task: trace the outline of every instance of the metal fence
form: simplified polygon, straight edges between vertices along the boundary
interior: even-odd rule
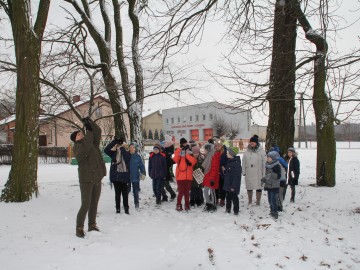
[[[58,163],[67,163],[68,161],[68,149],[65,147],[46,147],[43,146],[39,147],[39,157],[38,159],[39,163],[55,164]],[[4,165],[5,164],[10,165],[12,162],[13,144],[4,144],[0,145],[0,165]]]

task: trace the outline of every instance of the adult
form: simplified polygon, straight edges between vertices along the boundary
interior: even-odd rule
[[[152,180],[153,184],[153,191],[155,195],[156,199],[156,205],[159,206],[161,205],[161,193],[163,189],[163,183],[167,173],[166,160],[165,154],[161,152],[161,147],[159,144],[155,144],[153,148],[153,152],[150,153],[148,167],[149,175]]]
[[[126,214],[129,214],[128,194],[128,190],[130,179],[130,154],[125,147],[124,139],[122,138],[119,139],[115,138],[105,147],[104,152],[111,158],[110,173],[110,180],[114,187],[115,193],[115,199],[116,213],[120,213],[120,207],[121,195],[123,200],[123,206]]]
[[[74,142],[73,151],[78,164],[79,181],[80,185],[81,199],[81,206],[78,212],[76,222],[76,236],[83,238],[85,237],[84,228],[84,224],[87,213],[88,215],[88,231],[99,231],[96,221],[97,208],[101,192],[101,180],[106,174],[106,168],[99,148],[101,137],[101,130],[99,126],[89,118],[83,118],[82,121],[85,124],[86,132],[85,136],[81,131],[74,131],[69,138]]]
[[[262,188],[261,179],[265,174],[266,154],[259,142],[257,134],[250,138],[249,144],[244,154],[242,161],[243,170],[243,174],[245,177],[245,182],[247,191],[248,199],[248,204],[250,205],[252,204],[253,190],[256,190],[256,205],[260,205],[261,198],[262,192]]]

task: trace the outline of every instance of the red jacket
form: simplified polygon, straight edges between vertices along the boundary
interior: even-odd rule
[[[209,187],[213,189],[218,189],[219,187],[219,180],[220,164],[221,152],[217,151],[216,151],[213,156],[211,162],[211,167],[209,172],[204,175],[203,186],[205,187]],[[214,186],[212,186],[211,187],[210,182],[212,179],[214,182]]]
[[[176,172],[175,177],[176,175],[176,180],[191,180],[192,182],[193,177],[192,175],[193,171],[193,167],[197,162],[196,158],[195,158],[189,154],[187,154],[183,157],[180,157],[181,148],[179,148],[175,150],[173,161],[174,159],[175,164],[177,164],[176,168]],[[187,160],[188,162],[185,161]]]

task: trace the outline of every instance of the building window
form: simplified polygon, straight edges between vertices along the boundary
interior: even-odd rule
[[[209,119],[212,120],[213,120],[213,114],[210,113],[209,115]]]
[[[189,119],[190,122],[194,121],[193,120],[193,116],[190,116]]]
[[[186,122],[186,116],[183,117],[183,122]]]
[[[174,135],[174,131],[167,131],[166,134],[170,135]]]
[[[167,117],[166,122],[166,124],[169,124],[169,119]]]
[[[50,132],[49,143],[52,143],[53,141],[53,131],[51,128]]]
[[[171,124],[174,124],[174,118],[171,118]]]
[[[203,118],[203,120],[206,120],[206,115],[204,113]]]
[[[199,115],[196,115],[195,117],[195,121],[198,122],[199,120]]]
[[[179,124],[181,120],[180,121],[180,117],[179,118],[178,116],[177,121]]]

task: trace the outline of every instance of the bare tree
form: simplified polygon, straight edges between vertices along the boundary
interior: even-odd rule
[[[50,0],[40,0],[36,17],[35,24],[32,24],[31,4],[31,0],[19,1],[8,0],[7,3],[0,1],[0,5],[5,11],[9,17],[11,23],[15,47],[17,74],[16,105],[16,130],[14,138],[14,149],[11,168],[9,176],[1,195],[0,200],[7,202],[21,202],[28,201],[34,193],[37,197],[38,191],[37,179],[38,137],[38,131],[40,100],[39,73],[40,69],[41,43],[47,20],[50,3]]]

